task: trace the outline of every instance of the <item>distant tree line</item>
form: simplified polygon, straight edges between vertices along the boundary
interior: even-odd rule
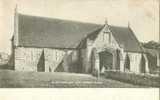
[[[156,49],[160,50],[160,43],[154,41],[150,41],[146,43],[142,43],[142,46],[149,49]]]

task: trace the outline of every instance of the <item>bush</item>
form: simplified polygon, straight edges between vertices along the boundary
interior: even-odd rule
[[[147,74],[141,74],[129,73],[117,71],[105,71],[105,77],[108,78],[115,79],[117,80],[126,82],[134,84],[147,86],[156,87],[160,87],[160,77],[158,76],[154,76]]]

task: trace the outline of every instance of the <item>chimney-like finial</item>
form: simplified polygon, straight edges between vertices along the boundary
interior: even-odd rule
[[[18,5],[16,3],[15,8],[15,13],[17,13],[18,9]]]
[[[108,25],[108,18],[106,16],[105,21],[105,25]]]

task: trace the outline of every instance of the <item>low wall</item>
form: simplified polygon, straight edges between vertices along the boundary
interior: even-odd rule
[[[140,74],[130,73],[126,73],[118,71],[105,71],[105,77],[108,78],[114,79],[117,80],[126,82],[139,85],[147,86],[156,87],[160,87],[160,76],[154,76],[146,74]]]

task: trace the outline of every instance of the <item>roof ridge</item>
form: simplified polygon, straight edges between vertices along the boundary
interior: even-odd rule
[[[127,28],[130,29],[126,26],[120,26],[116,25],[118,26],[114,25],[110,25],[108,26],[113,27],[123,28]]]
[[[138,39],[131,28],[129,26],[128,28],[131,32],[131,33],[137,42],[142,52],[142,50],[143,50],[141,45]]]
[[[19,12],[18,16],[19,14],[19,33],[23,35],[19,35],[19,39],[20,43],[19,45],[27,47],[27,46],[32,47],[39,47],[64,48],[76,48],[76,46],[80,43],[81,39],[85,38],[89,34],[98,29],[102,27],[102,25],[88,23],[76,22],[78,21],[65,20],[54,18],[41,17],[37,16],[33,16],[21,14]],[[37,36],[36,37],[36,38],[33,37]]]
[[[50,20],[55,20],[64,21],[76,23],[83,24],[91,24],[89,25],[93,24],[92,25],[102,26],[104,24],[100,24],[88,22],[83,22],[75,20],[63,19],[50,17],[42,16],[44,17],[40,16],[32,15],[26,14],[18,13],[18,15],[30,17],[39,18],[47,20],[47,19]]]
[[[125,47],[126,51],[135,51],[136,52],[137,51],[142,52],[142,49],[138,39],[136,37],[134,33],[130,28],[131,27],[126,27],[122,26],[124,27],[118,26],[114,26],[110,25],[109,27],[111,32],[112,32],[112,34],[115,38],[115,39],[121,48],[121,44],[122,46],[123,44],[127,46]],[[133,44],[132,43],[136,45],[133,46],[136,46],[136,49],[132,47],[131,46],[133,45],[128,46],[128,43],[129,42],[133,42],[131,43],[129,43],[129,44]],[[130,37],[131,40],[127,40],[127,37],[125,40],[125,37],[121,37],[120,35]],[[119,38],[120,37],[122,38]]]

